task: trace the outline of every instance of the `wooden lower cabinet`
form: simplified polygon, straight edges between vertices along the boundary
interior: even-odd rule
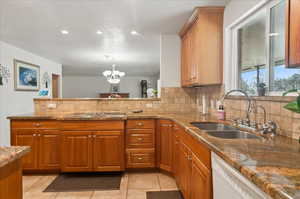
[[[191,183],[190,188],[191,190],[190,195],[190,199],[200,199],[198,198],[206,199],[210,199],[212,194],[211,187],[211,173],[209,169],[205,167],[205,166],[197,156],[193,154],[192,157],[191,176],[191,180],[190,178]]]
[[[34,170],[38,169],[38,139],[37,134],[38,134],[36,130],[28,129],[18,129],[12,131],[12,145],[15,146],[30,146],[31,150],[28,154],[24,156],[22,160],[22,164],[23,170]]]
[[[93,136],[93,170],[96,171],[120,171],[124,170],[125,165],[124,164],[124,134],[120,131],[108,131],[106,132],[95,132]]]
[[[62,165],[61,170],[64,172],[71,172],[88,171],[92,171],[93,164],[92,157],[93,146],[92,145],[92,133],[90,132],[75,131],[73,132],[65,131],[64,133],[63,131],[62,152]]]
[[[190,154],[191,154],[190,150],[185,144],[181,143],[179,147],[179,171],[180,169],[179,178],[179,187],[185,199],[189,199],[190,197],[190,186],[191,168],[191,159]]]
[[[61,138],[60,131],[56,130],[43,130],[42,132],[38,134],[39,140],[39,152],[38,150],[39,158],[39,169],[46,170],[60,170],[61,162]]]
[[[30,146],[31,150],[29,154],[25,155],[22,161],[23,169],[24,171],[45,170],[60,170],[60,132],[57,130],[48,130],[26,129],[17,129],[13,130],[12,139],[12,145],[21,146]]]
[[[105,171],[120,171],[124,170],[124,136],[122,131],[100,131],[94,132],[76,131],[72,132],[68,131],[63,131],[62,154],[62,166],[61,170],[64,172],[72,172]]]
[[[173,148],[173,122],[168,120],[160,120],[159,123],[159,140],[160,144],[159,157],[159,168],[169,172],[172,172],[172,166],[173,160],[172,162],[173,156],[172,158],[173,152],[172,154]]]

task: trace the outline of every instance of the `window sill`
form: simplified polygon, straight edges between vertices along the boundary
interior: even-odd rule
[[[249,96],[253,99],[257,101],[263,101],[280,102],[288,102],[295,101],[297,97],[298,96]],[[225,99],[236,100],[243,100],[246,98],[243,96],[229,96]]]

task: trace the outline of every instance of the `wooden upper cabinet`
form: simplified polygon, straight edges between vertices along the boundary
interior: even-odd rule
[[[63,132],[62,151],[62,166],[61,170],[66,172],[79,171],[92,171],[93,167],[92,152],[92,136],[91,132],[77,131],[65,131],[67,132]]]
[[[200,7],[195,9],[194,13],[186,24],[185,24],[180,33],[182,40],[182,70],[182,87],[191,86],[216,85],[222,84],[223,80],[223,23],[224,7]]]
[[[60,131],[56,130],[43,130],[38,134],[39,140],[39,168],[41,169],[50,170],[54,169],[58,170],[60,169],[61,143],[61,138]]]
[[[300,15],[300,0],[287,0],[286,11],[286,66],[289,67],[300,67]]]
[[[105,131],[101,132],[94,132],[93,139],[93,152],[94,156],[93,161],[94,166],[94,171],[120,171],[124,170],[125,165],[124,167],[125,162],[124,157],[124,137],[123,139],[124,134],[120,131]]]

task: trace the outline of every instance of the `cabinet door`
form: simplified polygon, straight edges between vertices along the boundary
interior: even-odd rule
[[[189,61],[188,54],[188,49],[189,43],[188,36],[187,34],[182,38],[181,51],[181,83],[183,87],[189,85],[189,79],[188,62]]]
[[[90,132],[76,131],[65,131],[67,132],[63,132],[62,151],[62,171],[67,172],[89,171],[91,171],[93,166],[92,163],[92,147],[92,135]]]
[[[173,173],[175,177],[177,184],[179,184],[180,178],[179,180],[179,175],[180,171],[179,164],[180,160],[179,155],[178,155],[180,151],[179,150],[180,143],[179,132],[181,129],[175,124],[175,125],[173,129],[173,159],[172,163],[173,169]]]
[[[286,19],[286,66],[289,67],[299,67],[300,65],[300,20],[299,22],[300,14],[300,1],[298,0],[287,0]]]
[[[198,198],[205,199],[211,199],[212,195],[211,175],[211,171],[207,168],[205,166],[195,155],[193,155],[192,162],[191,182],[191,194],[190,198],[193,199],[200,199]]]
[[[94,161],[93,165],[95,171],[120,171],[124,170],[124,156],[125,158],[124,149],[124,133],[120,131],[105,131],[101,132],[95,132],[93,136],[93,146],[94,154],[93,161]]]
[[[165,120],[161,120],[160,123],[160,146],[161,144],[160,151],[160,168],[167,171],[171,172],[172,170],[172,148],[172,122],[170,121]]]
[[[38,136],[39,134],[39,167],[40,169],[49,170],[56,170],[60,169],[61,143],[61,139],[60,132],[57,130],[40,130]]]
[[[22,164],[23,170],[34,170],[38,169],[38,151],[37,149],[38,145],[38,141],[37,137],[38,133],[36,130],[30,129],[20,129],[16,130],[13,130],[13,140],[12,145],[19,146],[30,146],[31,150],[28,154],[24,156],[22,160]]]
[[[191,167],[191,154],[190,150],[185,144],[181,143],[180,142],[179,153],[179,168],[180,172],[179,177],[180,182],[179,185],[181,191],[185,199],[189,199],[190,195],[190,185]]]

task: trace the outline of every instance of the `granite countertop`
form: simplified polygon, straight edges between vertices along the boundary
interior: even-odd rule
[[[0,147],[0,168],[1,168],[14,161],[21,158],[23,156],[29,152],[30,152],[30,147],[26,146],[13,146],[11,147]]]
[[[196,114],[184,114],[180,113],[176,114],[152,113],[129,113],[125,115],[127,119],[141,119],[152,118],[169,119],[174,121],[186,129],[184,130],[193,136],[217,154],[230,165],[259,187],[274,199],[295,199],[300,198],[300,144],[295,140],[285,137],[277,136],[273,139],[223,139],[210,136],[206,133],[191,125],[190,122],[199,121],[215,121],[213,117]],[[46,119],[46,116],[40,116],[33,114],[29,114],[27,118],[26,115],[19,116],[19,119]],[[48,119],[62,119],[62,116],[49,116]],[[9,117],[13,119],[18,117]]]

